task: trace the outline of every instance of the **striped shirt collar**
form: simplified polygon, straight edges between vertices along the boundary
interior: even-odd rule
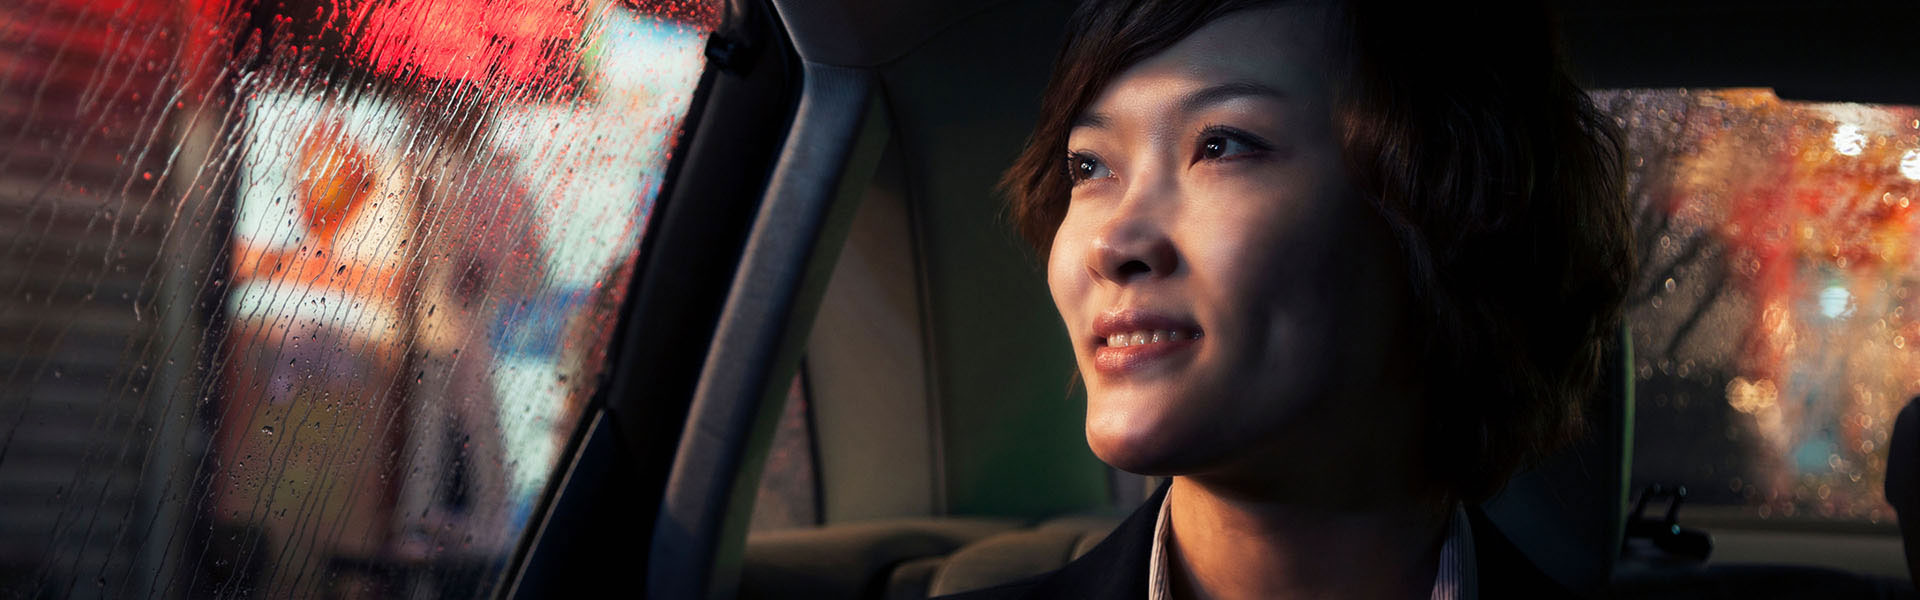
[[[1430,600],[1477,600],[1477,573],[1471,528],[1464,507],[1456,504],[1448,523],[1446,536],[1441,549],[1434,582],[1429,596]],[[1169,494],[1162,501],[1158,512],[1149,561],[1148,600],[1172,600],[1167,563],[1165,541],[1170,527]]]

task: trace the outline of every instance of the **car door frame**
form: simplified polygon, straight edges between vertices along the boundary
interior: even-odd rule
[[[725,0],[719,25],[705,47],[706,64],[639,248],[637,261],[598,387],[563,451],[563,473],[551,479],[498,584],[494,596],[514,598],[572,597],[643,585],[654,531],[655,516],[675,458],[688,411],[738,265],[795,112],[801,80],[798,60],[773,8],[763,0]]]

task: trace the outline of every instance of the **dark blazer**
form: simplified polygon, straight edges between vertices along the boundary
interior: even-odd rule
[[[1014,583],[944,597],[940,600],[1059,599],[1143,599],[1147,596],[1149,560],[1159,507],[1170,485],[1164,484],[1104,540],[1081,557],[1057,570]],[[1539,571],[1499,532],[1477,506],[1467,510],[1474,540],[1478,596],[1484,599],[1524,598],[1573,598],[1577,597]]]

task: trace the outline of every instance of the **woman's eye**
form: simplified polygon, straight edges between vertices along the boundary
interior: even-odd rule
[[[1201,145],[1198,152],[1198,158],[1205,160],[1213,160],[1237,155],[1252,151],[1253,147],[1241,141],[1225,135],[1211,135],[1202,139]]]
[[[1217,125],[1204,128],[1198,135],[1198,142],[1193,158],[1194,162],[1232,158],[1244,155],[1260,155],[1274,150],[1274,146],[1258,136],[1236,128]]]
[[[1111,177],[1112,173],[1109,168],[1093,156],[1082,153],[1073,153],[1068,155],[1067,160],[1068,173],[1072,182],[1077,185],[1081,182]]]

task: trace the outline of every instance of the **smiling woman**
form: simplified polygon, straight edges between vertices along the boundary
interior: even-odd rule
[[[1326,106],[1326,77],[1310,53],[1316,45],[1307,8],[1286,7],[1230,14],[1119,75],[1096,97],[1070,135],[1071,203],[1055,234],[1048,272],[1053,297],[1078,344],[1089,393],[1089,442],[1098,456],[1121,469],[1164,476],[1233,460],[1277,422],[1309,408],[1300,400],[1371,381],[1397,385],[1405,379],[1355,371],[1387,365],[1389,349],[1397,344],[1398,319],[1366,319],[1362,316],[1404,314],[1405,293],[1393,293],[1400,269],[1385,252],[1391,243],[1383,222],[1370,212],[1341,177],[1340,150]],[[1101,340],[1142,329],[1200,332],[1204,339],[1117,346]],[[1412,437],[1416,421],[1400,417],[1389,422],[1342,419]],[[1364,396],[1405,396],[1404,390],[1373,389]],[[1357,402],[1342,409],[1373,412]],[[1302,35],[1266,35],[1274,31],[1296,31]],[[1343,347],[1346,358],[1324,350]]]
[[[1633,264],[1617,134],[1558,66],[1548,20],[1540,7],[1513,2],[1469,12],[1358,2],[1143,2],[1086,2],[1076,14],[1043,101],[1039,127],[1004,182],[1018,226],[1045,258],[1049,289],[1071,339],[1088,395],[1085,435],[1096,456],[1119,469],[1172,478],[1105,542],[1059,572],[981,593],[981,597],[1554,597],[1568,594],[1539,573],[1474,508],[1522,467],[1575,438]]]

